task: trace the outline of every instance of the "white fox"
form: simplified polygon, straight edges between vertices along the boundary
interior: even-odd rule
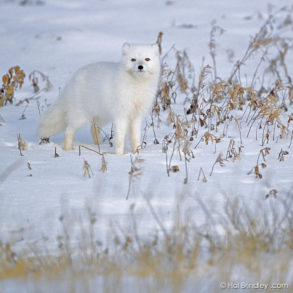
[[[88,65],[78,70],[65,88],[56,102],[41,116],[38,129],[38,135],[42,138],[48,138],[64,130],[65,129],[64,150],[72,150],[74,136],[76,131],[88,123],[92,124],[91,131],[95,145],[101,143],[99,129],[108,122],[113,121],[115,130],[115,152],[123,155],[125,146],[125,138],[129,127],[130,129],[130,139],[133,153],[141,145],[141,123],[144,116],[152,104],[156,94],[160,75],[160,62],[158,46],[156,44],[150,45],[131,44],[125,43],[122,49],[122,58],[120,63],[101,62]]]

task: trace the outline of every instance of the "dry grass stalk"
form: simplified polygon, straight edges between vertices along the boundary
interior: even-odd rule
[[[93,177],[93,172],[89,164],[86,160],[84,160],[83,169],[84,173],[83,171],[83,175],[84,179],[86,177],[91,178],[92,175]]]
[[[57,148],[55,146],[54,151],[54,157],[56,158],[61,156],[57,153]]]
[[[201,175],[201,173],[203,177],[202,182],[206,183],[207,181],[207,179],[203,170],[201,166],[200,168],[197,180],[198,182],[200,179]]]
[[[83,148],[91,151],[97,153],[97,154],[102,156],[103,154],[98,151],[97,151],[93,149],[83,145],[79,145],[79,156],[81,156],[81,148]]]
[[[222,167],[224,166],[224,161],[222,157],[222,155],[223,154],[219,153],[216,160],[213,165],[210,173],[210,175],[211,177],[215,166],[217,163]]]
[[[47,91],[51,90],[53,86],[49,79],[49,77],[43,73],[37,70],[35,70],[29,74],[29,79],[32,83],[33,89],[34,89],[34,93],[39,93],[41,90],[39,86],[39,78],[41,78],[42,82],[46,83],[45,84],[43,89],[42,87],[42,90]]]
[[[292,129],[291,134],[290,142],[288,148],[289,150],[291,147],[292,142],[293,138],[293,131]]]
[[[159,144],[159,142],[157,138],[155,130],[154,115],[158,116],[157,117],[157,126],[159,129],[160,119],[160,108],[159,104],[155,104],[152,111],[151,116],[152,123],[151,124],[154,136],[154,142],[152,143],[157,144]]]
[[[281,162],[285,161],[284,160],[284,156],[288,155],[290,153],[287,151],[283,151],[281,148],[279,155],[278,156],[278,160]]]
[[[129,180],[128,189],[126,197],[126,200],[128,200],[129,196],[130,195],[133,183],[134,180],[139,178],[143,173],[143,168],[139,166],[138,165],[145,161],[137,156],[135,156],[134,160],[132,154],[130,157],[131,167],[129,173],[128,171],[129,176]]]
[[[218,76],[217,77],[216,60],[216,42],[215,37],[216,39],[216,34],[222,35],[224,32],[223,28],[219,27],[221,26],[216,25],[215,20],[212,24],[212,28],[210,32],[210,38],[209,47],[211,58],[212,58],[214,75],[214,80],[216,80]]]
[[[22,138],[20,134],[17,135],[18,149],[19,151],[21,156],[23,156],[23,155],[22,151],[27,150],[27,144]]]
[[[103,173],[107,171],[107,167],[104,153],[102,153],[100,152],[83,145],[79,145],[79,156],[81,156],[81,148],[83,148],[96,153],[97,154],[101,156],[101,170]]]
[[[263,176],[260,172],[260,168],[264,169],[265,167],[266,169],[267,165],[266,163],[263,163],[266,162],[266,156],[268,156],[270,152],[270,148],[268,147],[264,147],[266,148],[260,149],[257,159],[256,164],[256,166],[251,169],[247,174],[250,175],[252,173],[254,173],[256,178],[258,179],[262,179],[263,177]],[[263,160],[265,162],[260,163],[262,164],[259,164],[259,160],[261,156]]]
[[[278,193],[276,189],[271,189],[267,195],[266,195],[265,199],[266,199],[272,196],[276,199],[277,197],[277,193]]]
[[[158,33],[156,44],[157,43],[159,49],[159,53],[161,56],[162,52],[162,41],[163,33],[161,32]]]
[[[180,171],[179,166],[177,165],[173,165],[171,168],[172,172],[175,173]]]
[[[238,160],[241,159],[240,154],[241,153],[243,148],[242,146],[238,147],[238,152],[235,148],[235,142],[232,138],[229,143],[226,155],[226,158],[224,159],[228,160],[230,158],[234,161],[238,159]]]

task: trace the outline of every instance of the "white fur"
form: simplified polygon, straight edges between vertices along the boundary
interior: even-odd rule
[[[124,154],[125,139],[128,129],[130,129],[130,137],[132,149],[135,152],[137,148],[141,143],[141,123],[144,116],[150,107],[156,94],[160,72],[160,65],[159,54],[157,45],[141,45],[124,43],[122,50],[122,58],[120,63],[102,62],[88,65],[78,70],[64,90],[59,98],[42,116],[39,123],[38,134],[41,138],[46,138],[65,130],[64,150],[68,150],[72,149],[74,135],[77,130],[88,123],[92,123],[92,135],[95,143],[100,143],[99,133],[98,129],[110,121],[114,121],[115,133],[115,152],[118,154]],[[139,70],[139,66],[143,66],[143,70]]]

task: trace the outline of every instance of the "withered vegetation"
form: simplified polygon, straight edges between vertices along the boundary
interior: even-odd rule
[[[2,76],[2,88],[0,88],[0,107],[6,105],[9,101],[9,103],[13,103],[14,93],[16,89],[21,89],[22,86],[24,81],[25,75],[24,71],[20,69],[19,65],[14,67],[10,68],[7,73]]]
[[[216,60],[217,36],[225,32],[222,28],[213,23],[211,31],[209,44],[212,66],[208,64],[203,64],[197,81],[194,68],[186,51],[179,51],[173,46],[162,58],[162,77],[156,101],[152,114],[152,125],[157,143],[162,143],[162,150],[166,157],[166,169],[169,177],[174,154],[187,163],[195,158],[192,151],[202,143],[214,145],[214,150],[217,154],[217,145],[225,141],[228,136],[229,128],[237,127],[239,134],[239,139],[233,138],[228,146],[226,160],[231,158],[233,162],[241,157],[244,147],[244,138],[250,138],[254,136],[261,146],[260,153],[269,146],[272,141],[277,142],[291,135],[292,142],[292,114],[288,110],[293,103],[293,83],[286,64],[286,58],[288,51],[292,49],[292,39],[285,34],[292,31],[293,24],[291,17],[292,11],[288,8],[283,8],[277,11],[272,11],[259,30],[251,39],[244,54],[232,67],[230,76],[225,79],[219,78]],[[167,122],[174,127],[172,132],[160,138],[156,133],[159,128],[165,112],[167,112]],[[249,72],[250,80],[242,72],[253,56],[254,72]],[[258,163],[254,168],[254,173],[258,179],[262,179]],[[223,163],[218,153],[216,163]],[[161,47],[162,41],[162,34],[159,34],[158,39]],[[280,161],[283,161],[285,153],[280,153]],[[178,103],[183,104],[184,110],[178,108]],[[186,175],[188,168],[188,164],[186,164]],[[210,176],[213,173],[214,163]],[[171,60],[176,60],[175,65]],[[186,176],[184,182],[188,181]],[[242,130],[246,128],[246,133]]]
[[[136,216],[135,205],[131,205],[129,212],[132,224],[126,229],[114,221],[108,228],[108,241],[104,242],[96,231],[100,218],[91,208],[87,208],[87,216],[81,219],[69,214],[62,214],[59,219],[62,228],[56,240],[56,252],[50,255],[46,250],[48,243],[48,237],[21,246],[24,241],[23,230],[17,232],[17,242],[0,242],[0,280],[19,278],[35,283],[33,292],[38,292],[40,286],[58,287],[59,282],[63,283],[62,292],[78,292],[82,286],[84,292],[96,292],[97,288],[102,292],[127,292],[124,282],[125,278],[134,278],[132,283],[135,289],[140,283],[149,286],[139,292],[163,292],[172,288],[172,292],[185,292],[197,286],[199,292],[206,292],[201,286],[210,292],[219,292],[220,282],[229,282],[235,278],[239,278],[239,271],[243,281],[268,283],[277,282],[284,285],[284,292],[288,292],[293,283],[288,277],[292,270],[291,262],[293,234],[292,193],[288,194],[287,201],[278,200],[276,190],[271,190],[267,196],[267,201],[274,201],[273,205],[263,205],[262,211],[253,210],[238,199],[227,201],[221,214],[214,212],[199,199],[196,203],[198,212],[203,213],[205,219],[200,226],[194,217],[185,217],[184,203],[187,198],[183,193],[179,198],[171,227],[166,228],[149,198],[145,198],[149,211],[149,219],[154,225],[153,232],[149,236],[144,235],[143,227]],[[205,276],[209,276],[204,285],[200,281]],[[78,233],[71,228],[78,227]],[[78,242],[77,247],[71,244]],[[90,286],[95,281],[95,287]]]
[[[258,210],[254,213],[239,199],[232,200],[226,199],[223,210],[218,214],[210,210],[198,196],[194,213],[203,213],[204,222],[199,224],[184,211],[183,204],[186,199],[185,193],[179,198],[171,228],[166,227],[147,196],[145,200],[156,229],[146,238],[135,214],[135,206],[131,205],[129,213],[132,221],[130,229],[125,230],[117,223],[109,227],[110,243],[104,243],[96,233],[99,216],[89,208],[87,225],[80,223],[80,234],[70,235],[69,228],[73,222],[61,214],[60,219],[63,230],[57,238],[57,251],[54,255],[46,251],[47,237],[34,243],[24,243],[24,237],[18,237],[22,243],[11,241],[0,241],[0,281],[17,277],[33,281],[40,280],[61,281],[68,277],[71,284],[67,292],[93,292],[90,281],[101,276],[103,286],[100,292],[124,292],[125,279],[133,277],[147,288],[144,292],[183,292],[197,284],[198,292],[219,292],[219,284],[244,276],[246,281],[269,283],[280,281],[289,284],[281,292],[289,292],[293,285],[292,274],[292,253],[293,233],[292,192],[288,192],[285,201],[276,188],[270,188],[260,202],[256,204]],[[150,122],[146,122],[141,148],[131,157],[130,166],[127,199],[132,195],[134,180],[142,178],[144,173],[140,150],[147,147],[147,135],[149,128],[154,136],[153,143],[159,145],[165,160],[166,176],[176,176],[184,171],[184,185],[190,182],[190,165],[196,158],[195,152],[201,147],[211,147],[216,159],[212,162],[208,171],[197,165],[197,180],[206,183],[214,174],[216,169],[242,159],[247,140],[254,139],[259,144],[253,164],[247,174],[259,180],[264,180],[263,170],[268,167],[271,150],[270,145],[288,139],[288,149],[281,148],[276,159],[278,164],[284,164],[289,154],[293,138],[292,120],[293,84],[286,63],[287,54],[292,48],[292,40],[285,35],[293,29],[292,12],[288,7],[271,12],[259,30],[251,39],[243,55],[231,68],[231,74],[221,79],[217,65],[217,37],[226,32],[214,22],[210,34],[209,51],[212,65],[203,63],[198,75],[186,51],[179,51],[173,46],[164,55],[162,48],[163,34],[159,33],[157,41],[162,57],[162,74],[156,101],[151,113]],[[14,67],[2,78],[3,84],[0,94],[1,106],[13,101],[14,89],[21,88],[25,74],[19,67]],[[50,82],[45,75],[36,71],[29,76],[35,92],[39,93],[39,77],[45,82],[45,88],[49,88]],[[82,149],[96,153],[101,159],[101,172],[107,172],[106,154],[86,146],[79,145],[79,156]],[[88,162],[83,160],[83,176],[90,178],[93,172]],[[20,155],[26,149],[26,145],[19,134],[18,145]],[[245,74],[245,67],[253,57],[254,71]],[[158,134],[162,123],[169,125],[168,133]],[[236,129],[238,136],[231,138],[228,134],[231,128]],[[235,54],[229,49],[229,58],[234,60]],[[0,174],[0,183],[9,175]],[[225,145],[225,151],[219,151],[219,145]],[[110,144],[113,137],[112,129],[108,139]],[[184,168],[178,166],[178,161],[184,162]],[[207,283],[199,283],[204,276]],[[79,243],[74,248],[71,243]],[[55,158],[59,156],[55,150]]]

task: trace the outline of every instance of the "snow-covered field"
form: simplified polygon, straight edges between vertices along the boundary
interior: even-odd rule
[[[279,106],[284,98],[288,111],[280,112],[280,121],[287,127],[287,137],[275,124],[267,127],[269,140],[262,143],[263,128],[257,128],[258,122],[250,128],[247,112],[234,110],[233,115],[240,120],[229,119],[216,130],[200,126],[191,143],[192,157],[188,163],[175,151],[170,165],[179,167],[179,172],[166,173],[166,155],[163,151],[164,137],[175,133],[172,123],[166,122],[170,110],[160,111],[160,124],[154,113],[154,129],[151,125],[151,114],[146,119],[144,129],[144,147],[137,156],[130,155],[130,144],[126,143],[128,153],[121,156],[115,154],[107,139],[111,132],[111,124],[104,129],[104,142],[99,148],[104,154],[107,170],[103,173],[101,156],[83,147],[79,156],[79,144],[98,151],[91,138],[89,127],[79,130],[75,138],[73,151],[63,151],[63,134],[52,137],[50,143],[40,145],[36,132],[39,115],[57,98],[60,91],[74,72],[83,65],[98,61],[119,61],[123,42],[154,43],[159,32],[163,32],[163,56],[174,45],[177,51],[185,50],[194,67],[195,86],[204,65],[214,65],[209,50],[210,34],[213,24],[220,27],[215,34],[217,76],[224,80],[228,79],[236,61],[241,59],[251,39],[265,22],[270,11],[276,11],[284,6],[290,7],[292,1],[286,0],[260,1],[216,0],[201,1],[183,0],[166,1],[162,0],[135,1],[95,0],[45,0],[41,6],[32,0],[25,5],[19,5],[20,1],[1,0],[0,5],[0,76],[4,75],[10,67],[17,65],[27,74],[22,89],[16,91],[14,103],[0,108],[0,242],[14,242],[19,251],[28,243],[37,243],[46,237],[46,249],[55,253],[58,234],[62,233],[61,216],[67,217],[71,231],[78,231],[80,222],[87,220],[89,210],[97,216],[98,221],[95,227],[102,242],[109,241],[109,226],[118,225],[127,230],[132,224],[132,214],[136,218],[139,234],[145,236],[162,229],[150,211],[149,201],[167,230],[174,221],[174,211],[179,203],[185,217],[200,227],[206,220],[205,206],[214,217],[215,229],[227,202],[237,199],[244,202],[256,219],[261,221],[264,214],[274,208],[274,216],[281,217],[284,213],[284,202],[291,213],[293,183],[292,126],[288,121],[293,109],[289,104],[288,91],[289,83],[284,83],[284,90],[278,92]],[[265,47],[250,57],[240,70],[243,87],[249,86],[258,63]],[[27,75],[37,69],[48,77],[53,86],[51,90],[35,94]],[[190,104],[185,94],[177,90],[176,103],[171,104],[172,111],[182,119],[191,119],[191,115],[184,116]],[[218,162],[210,173],[219,154],[225,159],[231,140],[235,141],[235,150],[242,146],[241,152],[236,160],[226,157],[222,167]],[[293,36],[292,23],[277,31],[280,37],[288,37],[291,45]],[[290,47],[285,59],[289,76],[293,76],[293,55]],[[263,72],[278,51],[274,49],[265,56],[260,68]],[[215,148],[215,142],[200,142],[201,137],[208,131],[220,139]],[[90,179],[83,176],[84,159],[88,162],[94,175]],[[20,157],[17,139],[19,133],[28,146]],[[164,60],[173,69],[176,63],[176,56],[172,50]],[[276,28],[292,12],[286,11],[276,15]],[[19,286],[12,281],[1,292],[18,292]],[[131,160],[139,159],[135,166],[142,169],[130,176]],[[271,90],[277,77],[272,75],[265,81],[267,89]],[[260,168],[261,180],[251,171],[257,164]],[[288,81],[279,62],[281,80]],[[204,172],[207,180],[198,179],[200,169]],[[167,156],[170,161],[173,142],[168,147]],[[269,152],[264,158],[259,152],[269,147]],[[39,77],[39,87],[43,89],[46,85]],[[263,74],[258,73],[256,88]],[[159,143],[154,145],[154,130]],[[31,97],[30,102],[17,103]],[[79,245],[72,238],[72,245]],[[266,167],[262,168],[260,163],[265,163]],[[55,149],[59,156],[55,157]]]

